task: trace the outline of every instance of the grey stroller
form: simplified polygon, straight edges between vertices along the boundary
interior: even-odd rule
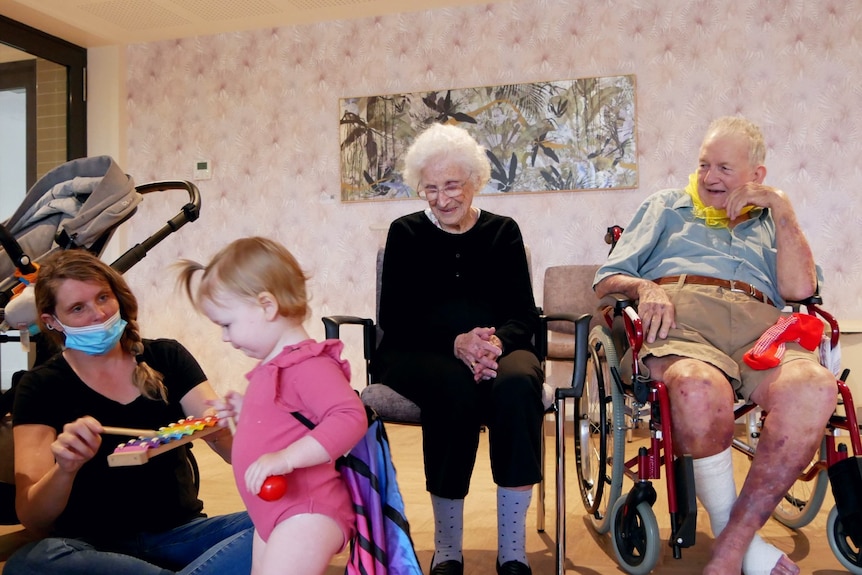
[[[86,249],[100,256],[116,229],[135,213],[145,194],[176,189],[186,190],[190,199],[180,212],[158,231],[126,252],[110,265],[122,274],[144,257],[150,249],[184,225],[199,218],[201,196],[196,186],[188,181],[167,181],[135,186],[131,177],[125,174],[109,155],[72,160],[47,173],[29,190],[23,202],[9,220],[0,225],[0,331],[32,329],[32,323],[27,321],[27,305],[13,302],[32,280],[40,260],[56,250]],[[18,336],[3,336],[0,341],[18,341]]]

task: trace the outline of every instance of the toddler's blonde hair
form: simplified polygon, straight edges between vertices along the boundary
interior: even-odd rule
[[[262,292],[270,292],[277,302],[279,315],[304,321],[309,312],[306,284],[308,278],[293,255],[281,244],[263,237],[248,237],[233,241],[218,252],[206,266],[190,260],[183,260],[177,263],[180,271],[178,280],[198,310],[202,301],[207,300],[217,302],[221,296],[229,293],[255,302]],[[203,273],[195,294],[192,287],[193,276],[199,271]]]

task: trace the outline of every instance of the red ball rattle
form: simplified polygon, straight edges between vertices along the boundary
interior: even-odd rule
[[[287,486],[287,481],[283,475],[275,475],[266,478],[262,485],[258,496],[265,501],[274,501],[281,498],[285,494]]]

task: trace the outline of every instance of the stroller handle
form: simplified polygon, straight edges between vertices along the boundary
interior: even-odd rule
[[[19,271],[23,275],[34,273],[37,269],[33,264],[29,256],[25,254],[19,243],[12,234],[11,235],[4,225],[0,224],[0,243]]]
[[[144,258],[150,249],[187,223],[197,220],[200,214],[201,200],[200,193],[196,185],[189,181],[160,181],[141,185],[136,187],[136,191],[141,194],[177,189],[185,189],[189,195],[190,202],[184,206],[178,214],[166,223],[162,228],[142,242],[132,247],[111,264],[112,268],[122,274]]]
[[[201,203],[201,195],[196,185],[188,181],[162,181],[136,186],[136,191],[141,194],[177,189],[183,189],[188,193],[189,201],[175,217],[170,220],[158,231],[120,256],[111,266],[120,273],[124,273],[134,265],[145,257],[149,250],[188,222],[193,222],[199,218]],[[19,272],[23,276],[35,273],[37,269],[34,261],[24,251],[18,241],[8,230],[3,223],[0,223],[0,243]],[[12,290],[8,288],[7,283],[1,283],[0,288],[0,309],[1,311],[12,298]],[[18,285],[18,281],[10,279],[8,283],[12,286]]]

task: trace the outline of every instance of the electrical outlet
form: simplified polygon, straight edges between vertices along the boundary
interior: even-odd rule
[[[334,194],[322,190],[319,196],[319,200],[321,204],[332,204],[336,203],[336,198]]]

